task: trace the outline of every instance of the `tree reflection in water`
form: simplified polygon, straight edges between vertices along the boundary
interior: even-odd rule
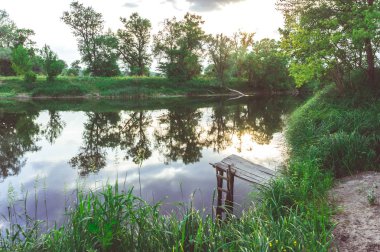
[[[133,162],[141,166],[144,160],[145,160],[152,156],[151,143],[146,133],[148,128],[152,123],[152,116],[146,112],[142,111],[137,111],[128,114],[128,118],[122,121],[118,126],[119,132],[120,146],[121,150],[126,150],[127,154],[126,159],[132,158]]]
[[[159,156],[163,156],[165,164],[178,161],[188,164],[198,162],[202,156],[203,148],[209,148],[216,152],[220,152],[230,147],[236,148],[236,152],[242,152],[243,142],[249,140],[258,144],[269,144],[275,132],[280,132],[283,126],[283,116],[289,113],[296,105],[292,99],[281,99],[277,97],[261,99],[256,97],[252,99],[230,101],[223,99],[218,100],[203,108],[197,106],[180,106],[160,111],[161,116],[152,116],[157,114],[148,110],[122,111],[102,113],[94,112],[87,112],[83,130],[82,142],[78,154],[71,158],[69,163],[72,167],[77,168],[80,175],[84,176],[90,173],[96,173],[107,165],[107,150],[112,149],[121,150],[125,159],[130,159],[141,167],[144,161],[152,157],[154,148]],[[45,138],[52,146],[61,134],[66,125],[58,111],[51,109],[46,124],[40,126],[37,122],[38,112],[6,113],[0,114],[0,180],[12,175],[16,175],[25,164],[25,152],[39,151],[37,144],[38,139]]]
[[[204,129],[200,123],[200,121],[202,114],[199,110],[192,108],[179,108],[170,110],[166,113],[160,116],[158,120],[160,125],[155,131],[156,147],[165,158],[165,162],[166,164],[172,161],[176,161],[180,159],[186,164],[197,162],[202,156],[201,150],[207,143],[207,139],[201,139],[201,136],[204,131]]]
[[[53,145],[56,139],[61,135],[62,131],[66,125],[66,123],[62,120],[60,115],[59,112],[53,110],[49,110],[49,119],[45,127],[42,131],[42,134],[45,135],[45,139],[52,145]]]
[[[118,140],[112,129],[115,127],[120,118],[118,113],[98,113],[88,112],[86,114],[88,118],[87,122],[84,124],[83,143],[78,154],[69,161],[71,166],[78,168],[80,175],[84,176],[90,173],[95,173],[106,166],[106,152],[105,148],[110,147],[116,147],[118,144]]]
[[[210,128],[207,133],[208,137],[207,138],[207,146],[212,146],[214,152],[218,152],[222,151],[232,144],[232,136],[234,129],[232,122],[232,112],[231,107],[225,105],[224,101],[220,101],[217,105],[213,107],[212,111],[211,120],[211,124]]]
[[[34,122],[36,117],[36,114],[16,113],[4,113],[0,115],[0,182],[9,176],[17,175],[26,162],[24,156],[26,152],[34,152],[40,149],[36,144],[38,140],[40,130],[39,125]]]

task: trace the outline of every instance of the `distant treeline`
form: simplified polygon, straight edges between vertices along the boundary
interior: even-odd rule
[[[239,31],[232,36],[221,34],[214,35],[206,34],[202,27],[204,21],[201,16],[188,13],[181,19],[173,18],[164,20],[158,33],[153,35],[151,21],[134,12],[129,18],[120,17],[123,28],[114,31],[104,29],[104,17],[90,6],[86,6],[76,1],[72,2],[68,11],[63,12],[61,20],[71,28],[73,34],[77,39],[81,59],[68,66],[46,44],[42,49],[38,49],[30,37],[35,33],[31,30],[18,28],[10,18],[5,10],[0,10],[0,75],[24,75],[27,82],[34,82],[36,74],[45,74],[50,81],[60,74],[70,75],[115,76],[121,75],[138,76],[161,75],[182,83],[201,75],[216,78],[221,87],[226,86],[231,78],[245,79],[253,88],[288,88],[295,84],[299,87],[305,84],[319,88],[321,83],[334,82],[341,91],[357,87],[358,83],[369,83],[372,87],[379,83],[378,56],[380,45],[380,2],[375,0],[359,1],[352,0],[346,1],[335,0],[329,1],[279,0],[276,7],[284,14],[285,26],[280,30],[281,40],[264,39],[256,41],[253,33]],[[154,59],[158,62],[157,73],[153,73],[149,70]]]
[[[120,18],[123,28],[113,31],[104,29],[104,20],[102,14],[78,2],[72,2],[68,11],[64,12],[61,18],[63,22],[69,26],[77,40],[81,59],[73,62],[69,67],[46,45],[40,50],[30,38],[34,34],[33,30],[19,29],[4,10],[0,12],[0,26],[2,37],[0,44],[0,75],[23,75],[28,82],[33,82],[36,74],[45,74],[50,81],[60,74],[70,75],[115,76],[121,75],[138,76],[161,75],[182,83],[201,75],[216,78],[220,86],[225,86],[231,78],[237,77],[246,80],[255,88],[290,88],[293,82],[287,70],[288,60],[286,55],[281,52],[279,42],[269,39],[254,41],[254,33],[238,32],[230,37],[223,34],[212,35],[206,34],[202,27],[204,22],[201,16],[188,13],[181,19],[173,18],[164,20],[161,28],[157,34],[152,35],[152,26],[150,20],[142,17],[138,13],[134,13],[128,18]],[[150,72],[151,64],[154,59],[158,62],[157,73]]]

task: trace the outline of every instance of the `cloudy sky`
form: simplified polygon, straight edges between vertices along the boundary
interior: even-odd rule
[[[260,39],[266,37],[275,38],[279,37],[277,30],[283,25],[283,20],[281,14],[275,10],[275,0],[78,0],[85,5],[90,5],[97,11],[102,13],[105,21],[105,28],[110,28],[115,31],[122,26],[118,17],[128,17],[132,12],[137,12],[142,16],[150,19],[153,26],[153,32],[159,30],[161,22],[166,18],[170,18],[174,16],[182,18],[187,11],[201,15],[205,21],[204,28],[208,33],[217,33],[232,34],[239,30],[256,33],[256,39]],[[77,49],[76,41],[70,30],[60,19],[64,10],[69,10],[70,0],[1,0],[0,8],[6,10],[19,27],[33,29],[37,35],[34,38],[38,45],[48,44],[58,53],[59,57],[70,63],[75,60],[80,58]]]

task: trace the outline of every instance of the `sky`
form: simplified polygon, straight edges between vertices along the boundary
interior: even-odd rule
[[[194,13],[202,16],[205,22],[204,27],[205,32],[213,34],[220,33],[231,35],[239,30],[247,32],[256,32],[255,39],[258,40],[266,37],[278,39],[279,37],[278,28],[283,27],[283,19],[281,14],[275,10],[275,4],[276,0],[78,0],[86,6],[91,6],[98,12],[102,13],[105,21],[105,28],[115,31],[123,26],[120,21],[120,17],[129,17],[133,12],[137,12],[143,17],[151,20],[153,28],[153,34],[159,30],[163,20],[167,18],[171,18],[175,16],[180,19],[188,12]],[[69,10],[71,0],[1,0],[0,8],[7,11],[11,19],[15,22],[18,27],[33,29],[36,34],[32,39],[37,42],[37,46],[41,47],[45,44],[49,45],[59,56],[63,60],[70,64],[72,61],[80,59],[75,38],[72,34],[70,28],[60,20],[64,11]]]

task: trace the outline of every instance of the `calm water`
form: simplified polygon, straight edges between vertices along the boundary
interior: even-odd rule
[[[9,200],[18,201],[28,192],[27,210],[31,216],[35,216],[35,191],[38,196],[37,212],[36,216],[45,220],[47,214],[50,221],[61,221],[64,210],[69,203],[76,188],[95,189],[107,183],[114,184],[117,179],[122,187],[134,187],[134,193],[151,202],[164,201],[163,211],[173,210],[173,202],[189,202],[194,192],[193,205],[197,208],[209,211],[216,182],[215,172],[209,163],[218,161],[231,154],[237,154],[256,163],[275,169],[281,165],[284,150],[282,130],[286,116],[294,109],[298,101],[291,97],[282,97],[262,98],[254,97],[249,99],[229,100],[225,98],[183,99],[167,99],[136,101],[60,101],[53,100],[5,103],[0,105],[0,213],[5,213]],[[237,180],[235,190],[235,198],[240,209],[250,203],[248,193],[253,189],[250,184]]]

